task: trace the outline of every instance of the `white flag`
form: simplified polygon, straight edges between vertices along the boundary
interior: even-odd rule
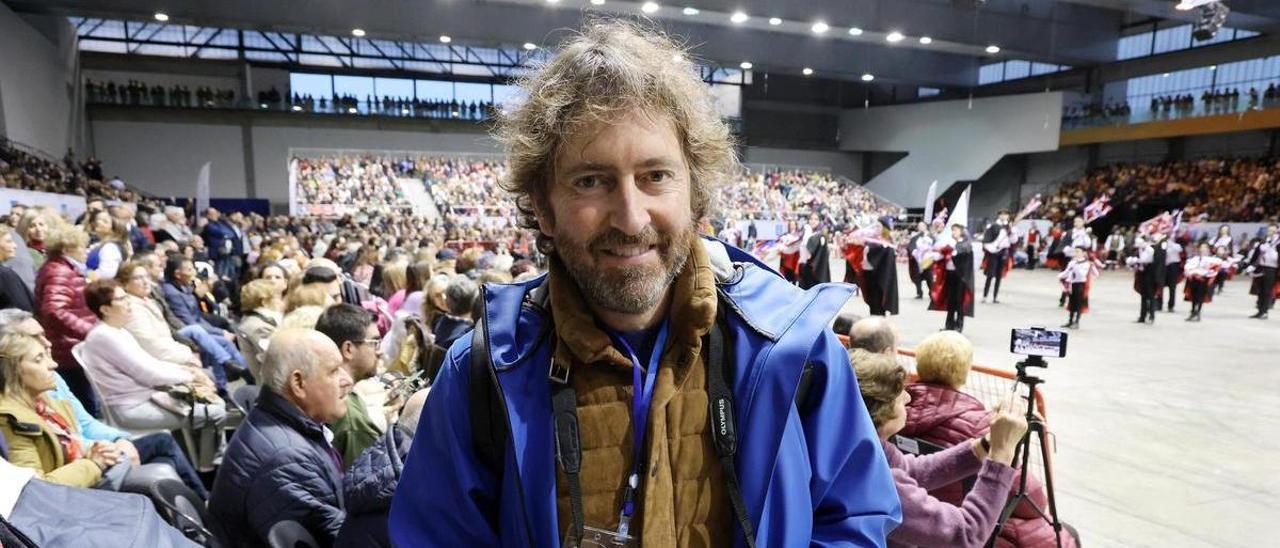
[[[924,212],[922,219],[926,223],[930,223],[933,218],[933,208],[936,200],[937,180],[934,180],[929,187],[927,194]]]
[[[210,162],[206,162],[202,167],[198,176],[196,188],[196,207],[195,214],[199,216],[210,207],[210,190],[209,186],[210,170]]]

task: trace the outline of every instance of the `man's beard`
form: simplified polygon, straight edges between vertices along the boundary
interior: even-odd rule
[[[612,228],[581,245],[565,233],[558,233],[554,239],[556,253],[588,302],[601,309],[624,314],[639,314],[654,308],[686,264],[696,237],[695,227],[691,224],[682,230],[671,233],[660,232],[648,226],[638,235],[630,236]],[[604,268],[595,264],[593,255],[607,249],[628,245],[653,246],[659,258],[659,265],[647,264],[641,267],[621,268]]]

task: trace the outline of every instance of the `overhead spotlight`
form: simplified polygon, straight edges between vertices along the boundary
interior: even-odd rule
[[[683,15],[690,16],[697,15],[701,12],[697,8],[689,7],[685,7],[682,11]]]
[[[301,112],[303,109],[303,107],[299,105],[293,105],[291,108],[292,111],[297,112]]]
[[[741,11],[737,11],[731,15],[730,20],[732,23],[739,24],[746,22],[749,18],[747,14]]]
[[[1214,71],[1216,71],[1218,67],[1217,65],[1211,65],[1209,68],[1209,70]]]
[[[814,72],[812,68],[806,67],[802,70],[802,75],[808,76],[812,75]]]
[[[603,5],[605,4],[605,0],[590,0],[590,4],[598,6]]]
[[[353,107],[349,107],[346,111],[351,114],[355,114],[359,111],[357,109]]]
[[[545,1],[549,4],[558,4],[559,2],[559,0],[547,0]]]
[[[885,38],[888,42],[895,43],[902,41],[905,37],[901,32],[897,31],[891,31]]]
[[[1001,48],[996,45],[990,45],[985,48],[986,52],[990,54],[996,54],[1000,52]]]
[[[448,44],[452,42],[452,38],[447,35],[443,35],[438,38],[441,43]]]
[[[859,36],[863,34],[863,30],[861,28],[855,27],[851,27],[847,33],[853,36]]]
[[[869,73],[865,73],[861,76],[861,80],[865,82],[869,82],[873,81],[875,77],[871,74]]]
[[[745,61],[740,64],[740,68],[743,70],[750,70],[754,67],[752,63],[748,61]]]
[[[363,29],[359,28],[354,28],[351,32],[352,35],[356,37],[363,37],[367,34],[366,33]]]
[[[527,42],[523,44],[523,49],[528,50],[533,50],[537,48],[536,44],[531,43]]]
[[[829,29],[829,25],[824,22],[819,21],[814,23],[811,28],[812,32],[816,34],[822,34],[826,33]]]
[[[773,17],[768,20],[768,23],[772,26],[777,26],[781,24],[782,23],[782,19],[777,17]]]
[[[641,6],[641,10],[643,13],[650,14],[657,12],[660,8],[659,4],[655,2],[646,2]]]
[[[1164,78],[1168,78],[1170,75],[1170,73],[1163,73],[1162,76]]]
[[[919,43],[924,45],[928,45],[932,43],[933,39],[931,37],[927,36],[923,36],[919,38]]]
[[[154,19],[159,22],[165,22],[169,21],[169,17],[166,13],[162,12],[156,12],[154,15]]]

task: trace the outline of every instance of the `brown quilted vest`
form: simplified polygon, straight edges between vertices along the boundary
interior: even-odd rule
[[[646,440],[649,447],[632,530],[644,547],[699,546],[729,546],[733,516],[723,474],[708,431],[708,400],[705,371],[701,351],[701,340],[715,319],[716,301],[714,278],[706,252],[695,241],[686,267],[674,283],[668,341],[657,377]],[[617,530],[626,477],[631,472],[633,440],[631,422],[632,382],[631,361],[614,347],[608,335],[597,327],[574,282],[556,260],[552,262],[549,296],[558,338],[553,358],[559,367],[568,365],[570,382],[576,390],[582,451],[581,482],[586,525]],[[557,466],[557,507],[560,533],[567,531],[572,521],[568,483],[562,470]]]

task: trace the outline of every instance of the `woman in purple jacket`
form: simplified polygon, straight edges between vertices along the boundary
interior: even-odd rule
[[[988,540],[1006,500],[1015,472],[1011,465],[1015,447],[1027,428],[1025,417],[1018,413],[1012,401],[1005,401],[995,410],[987,436],[959,444],[941,452],[925,456],[906,456],[887,440],[902,429],[906,421],[906,406],[911,397],[905,390],[906,373],[892,356],[855,350],[851,356],[861,393],[882,443],[902,505],[903,521],[888,537],[890,547],[981,547]],[[928,493],[927,488],[954,482],[976,474],[976,482],[959,506],[940,501]]]

